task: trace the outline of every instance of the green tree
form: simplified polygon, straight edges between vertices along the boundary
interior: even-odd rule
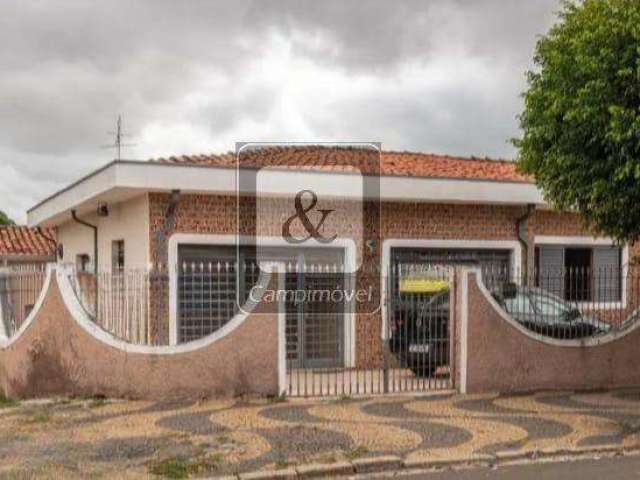
[[[534,57],[535,69],[527,74],[528,88],[524,95],[525,106],[520,118],[522,136],[513,141],[519,151],[519,169],[534,176],[547,201],[559,209],[573,209],[581,213],[589,225],[599,232],[621,240],[634,241],[640,237],[640,0],[584,0],[563,2],[558,23],[538,41]]]
[[[0,212],[0,225],[13,225],[14,223],[1,209]]]

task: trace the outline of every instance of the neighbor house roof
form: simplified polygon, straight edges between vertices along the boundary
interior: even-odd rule
[[[55,236],[55,230],[48,228],[43,228],[42,231],[49,239],[45,238],[37,229],[24,226],[0,226],[0,256],[16,256],[20,255],[31,256],[54,256],[56,247],[54,242]]]
[[[288,169],[295,168],[318,170],[345,171],[356,168],[363,173],[379,173],[383,175],[413,177],[483,180],[533,183],[531,179],[517,171],[516,164],[511,161],[472,157],[468,158],[426,153],[386,151],[380,153],[376,150],[366,148],[322,146],[275,146],[241,150],[240,163],[244,168],[280,167]],[[151,162],[235,168],[238,162],[237,153],[229,152],[224,154],[188,155],[154,159]]]

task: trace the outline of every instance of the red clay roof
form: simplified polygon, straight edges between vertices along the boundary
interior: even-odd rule
[[[241,163],[247,168],[257,168],[267,166],[289,168],[293,165],[300,169],[347,171],[356,167],[363,173],[377,172],[376,164],[380,163],[380,174],[398,176],[487,180],[509,182],[523,182],[532,183],[531,179],[517,171],[515,163],[510,161],[475,158],[466,158],[424,153],[383,151],[379,162],[377,151],[369,149],[350,147],[308,146],[275,146],[243,151],[241,155]],[[232,152],[221,154],[189,155],[152,159],[155,162],[179,164],[192,164],[232,168],[236,166],[236,154]]]
[[[0,256],[5,255],[23,255],[46,256],[51,256],[55,255],[55,244],[46,238],[35,229],[24,226],[0,226]],[[44,234],[50,238],[55,239],[55,232],[53,229],[43,228]]]

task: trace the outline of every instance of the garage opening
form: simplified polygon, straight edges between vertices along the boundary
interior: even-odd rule
[[[465,265],[478,267],[482,270],[484,279],[490,289],[493,284],[499,284],[508,280],[511,266],[511,251],[507,249],[463,249],[403,247],[391,249],[387,311],[386,336],[389,350],[400,371],[410,371],[414,377],[403,381],[416,389],[446,389],[452,387],[451,370],[453,354],[450,339],[454,330],[451,303],[451,285],[449,280],[453,267]]]

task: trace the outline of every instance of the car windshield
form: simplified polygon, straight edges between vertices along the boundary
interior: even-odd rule
[[[533,308],[529,296],[520,292],[519,292],[513,297],[504,299],[504,304],[505,308],[509,313],[516,314],[529,314],[533,313]]]
[[[568,304],[559,299],[540,293],[532,293],[531,297],[536,310],[542,315],[555,316],[563,316],[569,313],[572,309]]]

